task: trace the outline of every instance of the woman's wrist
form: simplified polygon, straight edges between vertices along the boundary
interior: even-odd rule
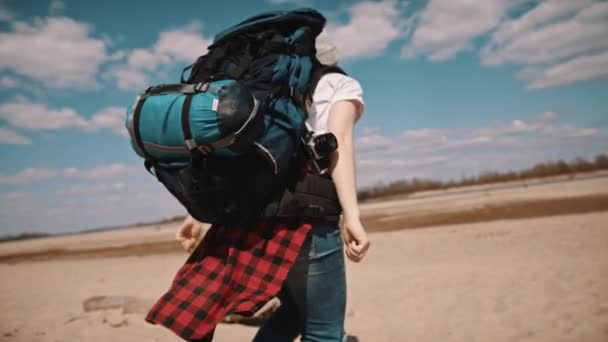
[[[358,210],[356,211],[344,211],[343,216],[344,220],[348,222],[359,221],[360,219],[360,214]]]

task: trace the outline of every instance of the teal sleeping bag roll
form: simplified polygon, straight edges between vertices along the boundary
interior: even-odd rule
[[[133,148],[142,157],[169,163],[190,161],[193,149],[205,154],[230,157],[242,154],[244,146],[250,146],[252,142],[261,132],[262,128],[258,119],[258,102],[247,88],[233,80],[222,80],[208,83],[163,85],[149,88],[145,93],[138,97],[127,115],[127,127],[129,131]]]

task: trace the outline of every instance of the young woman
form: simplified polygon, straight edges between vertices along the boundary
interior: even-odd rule
[[[343,341],[346,300],[346,282],[344,262],[344,253],[351,261],[358,262],[363,259],[370,245],[366,231],[361,223],[356,194],[355,167],[355,155],[353,139],[354,127],[364,109],[362,90],[358,82],[351,77],[338,73],[328,73],[320,78],[314,91],[309,109],[308,125],[316,132],[332,132],[337,138],[339,148],[330,155],[330,172],[343,210],[342,229],[335,223],[319,221],[311,224],[304,222],[290,235],[294,241],[310,233],[307,248],[301,248],[303,242],[284,249],[291,250],[297,247],[299,251],[297,258],[277,259],[277,255],[266,255],[270,248],[242,256],[256,244],[240,246],[236,252],[225,252],[226,248],[217,248],[213,242],[224,243],[232,237],[221,236],[211,228],[212,237],[207,235],[186,264],[195,265],[179,271],[173,283],[185,288],[196,282],[199,296],[215,297],[214,302],[248,304],[245,308],[252,307],[259,308],[259,298],[278,295],[282,305],[260,329],[253,340],[259,342],[292,341],[300,334],[302,341]],[[198,322],[197,315],[187,315],[178,324],[180,314],[189,310],[192,293],[189,289],[186,295],[179,295],[184,292],[174,291],[167,294],[175,304],[152,310],[147,319],[152,322],[164,324],[183,337],[194,335],[189,327],[194,322],[212,324],[218,323],[207,317],[219,318],[224,313],[206,309]],[[201,231],[199,222],[188,216],[177,232],[177,238],[187,251],[192,251]],[[338,61],[335,45],[323,34],[316,39],[317,58],[323,65],[336,66]],[[239,270],[250,266],[236,260],[255,259],[255,265],[275,264],[270,266],[272,277],[268,274],[254,276],[254,268],[243,272],[249,276],[243,277]],[[274,225],[269,234],[271,242],[274,236],[286,234],[287,228]],[[212,292],[205,292],[209,288],[216,288],[216,284],[208,280],[209,274],[222,277],[224,281]],[[222,255],[221,260],[212,267],[203,260]],[[235,241],[258,241],[253,236],[238,236]],[[227,287],[241,288],[237,295],[220,289]],[[190,341],[211,341],[213,333],[212,329],[203,339],[193,339]],[[281,285],[277,294],[270,290],[278,281]],[[163,311],[167,313],[161,321],[155,314]],[[237,277],[223,273],[227,268],[236,273]],[[211,250],[205,255],[199,253],[206,248]],[[237,306],[236,310],[243,310],[243,306]],[[181,303],[174,298],[181,296]],[[242,234],[232,230],[230,234]]]

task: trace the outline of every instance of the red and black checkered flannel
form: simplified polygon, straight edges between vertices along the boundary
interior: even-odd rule
[[[159,299],[147,315],[146,321],[155,324],[162,324],[187,341],[200,339],[212,331],[218,322],[228,313],[237,313],[245,315],[252,315],[265,303],[279,292],[290,269],[294,263],[311,228],[311,224],[302,224],[294,226],[283,223],[264,223],[249,229],[221,226],[215,226],[210,229],[204,239],[177,273],[168,292]]]

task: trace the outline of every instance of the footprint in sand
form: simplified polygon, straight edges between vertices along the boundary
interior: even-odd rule
[[[17,328],[14,328],[13,330],[3,333],[3,337],[15,337],[16,335],[19,331]]]

